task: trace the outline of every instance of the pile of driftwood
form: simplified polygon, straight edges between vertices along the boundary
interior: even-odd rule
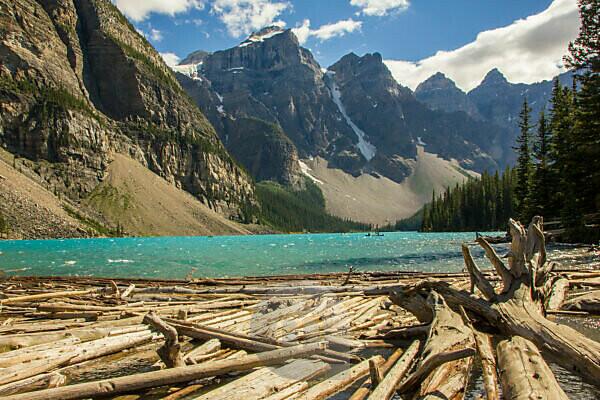
[[[478,239],[494,269],[482,272],[472,259],[468,245],[462,248],[468,273],[446,274],[383,272],[211,280],[180,281],[116,280],[85,278],[11,278],[0,282],[0,397],[10,399],[59,399],[114,398],[127,393],[141,399],[304,399],[348,398],[353,399],[391,399],[396,393],[404,398],[463,399],[474,360],[481,364],[487,399],[499,399],[500,386],[505,399],[561,399],[566,398],[542,355],[596,385],[600,382],[600,344],[572,329],[552,321],[552,314],[586,315],[600,313],[599,272],[564,269],[547,260],[540,219],[536,217],[528,229],[511,220],[512,246],[504,261],[482,237]]]

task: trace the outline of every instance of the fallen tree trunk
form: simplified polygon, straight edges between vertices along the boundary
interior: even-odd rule
[[[432,289],[441,294],[452,307],[462,307],[501,332],[509,336],[521,336],[531,341],[555,362],[570,371],[577,373],[596,386],[600,379],[600,344],[569,327],[546,319],[543,314],[543,304],[548,295],[546,284],[555,263],[546,261],[545,240],[541,229],[542,223],[541,217],[535,217],[527,230],[517,222],[510,220],[511,235],[513,239],[508,257],[508,267],[496,257],[493,261],[494,266],[505,270],[501,276],[510,277],[505,293],[495,294],[488,300],[452,287],[446,283],[438,281],[426,281],[416,286],[396,288],[391,299],[405,299],[407,288],[413,296],[420,294],[422,301]],[[465,251],[466,263],[477,269],[470,261],[470,253]],[[475,286],[481,285],[481,274],[473,282]],[[488,285],[479,287],[482,293],[488,293]]]
[[[568,398],[557,382],[552,372],[542,357],[536,346],[528,340],[516,336],[511,339],[500,342],[497,347],[499,366],[504,398],[508,400],[527,400],[534,399],[557,400],[567,400]]]
[[[475,342],[471,328],[467,326],[460,315],[452,310],[446,303],[443,298],[432,290],[428,300],[433,313],[433,320],[431,324],[426,344],[423,350],[422,358],[416,370],[402,386],[401,391],[406,392],[412,391],[420,384],[418,395],[422,397],[437,392],[448,393],[447,398],[454,398],[466,385],[471,362],[470,356],[475,355]]]
[[[178,340],[178,333],[176,329],[165,322],[153,312],[149,312],[144,318],[143,322],[150,325],[162,333],[165,338],[165,343],[157,351],[157,353],[167,368],[180,367],[186,365],[181,354],[181,345]]]
[[[600,314],[600,290],[596,290],[573,298],[564,303],[564,307],[566,310],[577,311],[582,311],[594,314]]]
[[[247,370],[257,367],[279,364],[293,358],[300,358],[323,353],[326,348],[326,343],[314,343],[316,344],[301,345],[257,354],[249,355],[233,360],[224,360],[198,365],[174,368],[103,380],[90,382],[6,397],[5,400],[60,400],[83,399],[96,396],[109,396],[148,388],[180,383],[221,375],[228,373]]]
[[[375,388],[372,393],[368,398],[368,400],[389,400],[394,394],[399,383],[407,373],[411,367],[413,362],[419,351],[420,342],[417,340],[411,344],[411,345],[402,356],[402,357],[389,371],[382,381]]]
[[[500,398],[498,388],[498,380],[496,370],[496,361],[494,355],[490,336],[480,332],[473,330],[474,335],[479,356],[482,366],[482,372],[484,387],[486,391],[486,396],[487,400],[499,400]]]

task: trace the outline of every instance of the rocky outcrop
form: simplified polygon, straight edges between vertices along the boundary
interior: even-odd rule
[[[457,112],[461,111],[476,119],[482,119],[476,106],[469,98],[466,93],[459,89],[453,81],[448,78],[442,73],[438,72],[423,82],[416,88],[415,93],[416,98],[434,110],[440,110],[448,112]]]
[[[0,142],[10,151],[40,164],[39,170],[48,183],[75,200],[83,198],[101,181],[113,151],[127,152],[160,176],[191,193],[216,210],[233,218],[248,218],[244,214],[255,202],[252,182],[226,151],[210,123],[187,96],[171,71],[152,47],[128,22],[109,0],[0,0],[0,57],[2,61],[0,72]]]
[[[383,62],[380,54],[376,53],[360,57],[354,54],[349,54],[329,68],[329,77],[341,91],[341,99],[349,117],[366,135],[368,140],[378,149],[368,168],[400,182],[411,173],[410,167],[415,159],[418,145],[425,146],[427,152],[437,154],[448,160],[456,159],[464,168],[475,171],[492,170],[498,168],[497,160],[492,156],[492,148],[490,139],[499,134],[499,128],[472,118],[464,113],[439,111],[430,109],[419,101],[410,90],[397,83]]]

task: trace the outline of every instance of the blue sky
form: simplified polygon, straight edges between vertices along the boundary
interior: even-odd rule
[[[312,50],[318,61],[326,68],[350,51],[361,55],[368,52],[381,52],[395,76],[402,83],[412,87],[438,69],[455,79],[466,91],[479,82],[489,65],[497,66],[513,81],[532,81],[549,78],[561,70],[560,59],[568,41],[576,36],[578,24],[575,0],[363,0],[113,0],[140,31],[144,32],[154,46],[173,61],[195,50],[217,51],[237,45],[251,32],[262,26],[275,23],[298,29],[297,34],[304,46]],[[484,49],[479,49],[482,32],[492,32]],[[461,65],[481,64],[481,68],[459,72]],[[531,58],[521,66],[510,61],[510,57],[521,58]],[[450,63],[447,58],[454,54],[468,53]],[[476,47],[478,52],[460,50],[465,47]],[[497,61],[492,53],[504,54]],[[525,71],[532,64],[537,71]],[[512,40],[512,48],[506,48]]]

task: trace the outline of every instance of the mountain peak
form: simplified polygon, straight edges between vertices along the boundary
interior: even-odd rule
[[[416,87],[415,93],[419,93],[421,92],[442,89],[452,89],[461,90],[456,87],[455,82],[449,78],[442,72],[437,72],[424,81]]]
[[[506,78],[498,68],[494,68],[487,73],[482,82],[481,85],[496,84],[501,84],[509,82]]]
[[[274,26],[269,26],[251,34],[245,41],[241,43],[239,47],[244,47],[250,45],[254,43],[259,43],[271,38],[284,32],[289,31],[279,26],[273,25]]]

